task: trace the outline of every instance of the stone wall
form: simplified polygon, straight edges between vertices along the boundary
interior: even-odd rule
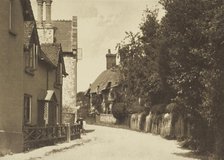
[[[76,117],[75,113],[62,113],[62,123],[64,124],[68,123],[72,124],[76,122],[76,120],[75,122]]]
[[[101,115],[97,115],[96,118],[96,122],[99,123],[114,124],[116,123],[116,120],[112,114],[99,114]]]
[[[63,85],[62,98],[63,96],[62,104],[63,108],[70,108],[71,113],[77,114],[76,105],[77,86],[77,71],[76,73],[77,67],[77,62],[75,58],[71,56],[67,55],[63,57],[65,58],[64,59],[66,71],[68,74],[68,76],[64,77],[63,80]],[[77,117],[77,116],[78,115],[74,116]]]
[[[153,114],[149,113],[149,114],[145,116],[143,113],[137,114],[139,113],[135,113],[130,116],[130,129],[134,130],[147,132],[160,135],[163,137],[168,138],[178,138],[189,137],[190,135],[190,129],[191,127],[188,121],[181,115],[175,115],[171,113],[160,114],[158,115]]]
[[[54,43],[54,29],[52,28],[38,28],[38,32],[39,38],[41,44],[44,43]]]

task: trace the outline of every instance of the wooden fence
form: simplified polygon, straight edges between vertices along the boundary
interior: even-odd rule
[[[24,140],[24,151],[26,151],[32,148],[36,148],[41,147],[48,145],[52,145],[59,142],[63,142],[67,140],[67,141],[73,139],[80,138],[80,132],[81,126],[78,124],[72,124],[71,126],[69,125],[59,125],[55,126],[37,127],[29,127],[25,126],[23,130]]]

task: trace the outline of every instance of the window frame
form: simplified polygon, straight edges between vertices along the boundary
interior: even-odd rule
[[[15,4],[14,5],[15,1],[16,0],[9,0],[9,33],[14,36],[16,36],[15,27],[15,12],[14,8]]]
[[[26,94],[24,94],[24,104],[23,108],[24,106],[24,111],[23,115],[24,119],[23,122],[24,120],[24,125],[26,125],[31,124],[32,120],[32,95]],[[26,106],[26,100],[28,100],[28,102],[29,106]],[[28,109],[28,112],[25,112],[27,111]],[[26,118],[27,116],[28,118]],[[28,121],[26,120],[28,119]],[[28,113],[28,116],[27,114]]]
[[[33,42],[27,50],[25,50],[25,71],[29,74],[34,75],[34,71],[37,70],[38,61],[39,47],[39,46],[34,43]]]
[[[63,85],[63,79],[62,75],[63,69],[63,64],[60,62],[57,67],[56,70],[56,77],[55,86],[56,88]]]

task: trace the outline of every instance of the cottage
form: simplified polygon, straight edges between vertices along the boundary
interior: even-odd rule
[[[1,36],[0,41],[2,45],[0,49],[2,62],[0,65],[1,72],[0,73],[0,87],[1,91],[0,98],[0,153],[13,152],[20,152],[43,142],[43,140],[52,140],[56,137],[65,137],[65,128],[60,126],[62,122],[62,93],[63,77],[67,76],[64,63],[62,48],[60,43],[44,44],[39,41],[38,30],[40,23],[36,23],[34,18],[30,0],[19,0],[7,1],[3,0],[1,4],[0,9],[1,22],[0,30]],[[46,25],[50,30],[50,25]],[[49,4],[50,0],[45,2]]]
[[[0,6],[0,35],[1,33],[0,41],[1,45],[0,50],[1,55],[0,72],[0,91],[1,89],[0,98],[0,148],[3,152],[6,148],[10,148],[13,151],[21,151],[23,144],[23,135],[22,131],[23,121],[23,104],[24,92],[23,86],[24,62],[23,64],[24,58],[23,52],[24,48],[24,39],[23,41],[24,33],[24,22],[34,19],[29,8],[29,3],[25,0],[20,0],[15,1],[3,0]]]
[[[106,55],[106,59],[107,61],[106,66],[106,70],[102,72],[90,86],[88,93],[90,97],[90,107],[96,109],[98,113],[105,114],[112,114],[112,108],[115,101],[118,97],[118,92],[120,92],[121,88],[119,85],[121,80],[119,66],[116,65],[116,55],[111,53],[109,49]],[[114,117],[112,121],[114,122]],[[111,119],[111,118],[112,117],[108,118]]]

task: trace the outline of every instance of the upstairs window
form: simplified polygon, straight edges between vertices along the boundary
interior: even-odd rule
[[[58,68],[57,66],[56,79],[56,86],[58,86],[62,85],[62,63],[59,63]]]
[[[9,0],[9,32],[14,35],[16,35],[15,30],[15,10],[14,6],[15,0]]]
[[[25,59],[26,63],[26,72],[31,73],[33,73],[36,69],[37,68],[38,54],[39,48],[38,50],[38,45],[34,44],[32,44],[26,52],[25,55],[26,53],[25,57],[26,55]]]
[[[25,94],[24,97],[24,124],[30,124],[31,122],[31,115],[32,111],[31,113],[32,103],[32,96],[30,95]]]

